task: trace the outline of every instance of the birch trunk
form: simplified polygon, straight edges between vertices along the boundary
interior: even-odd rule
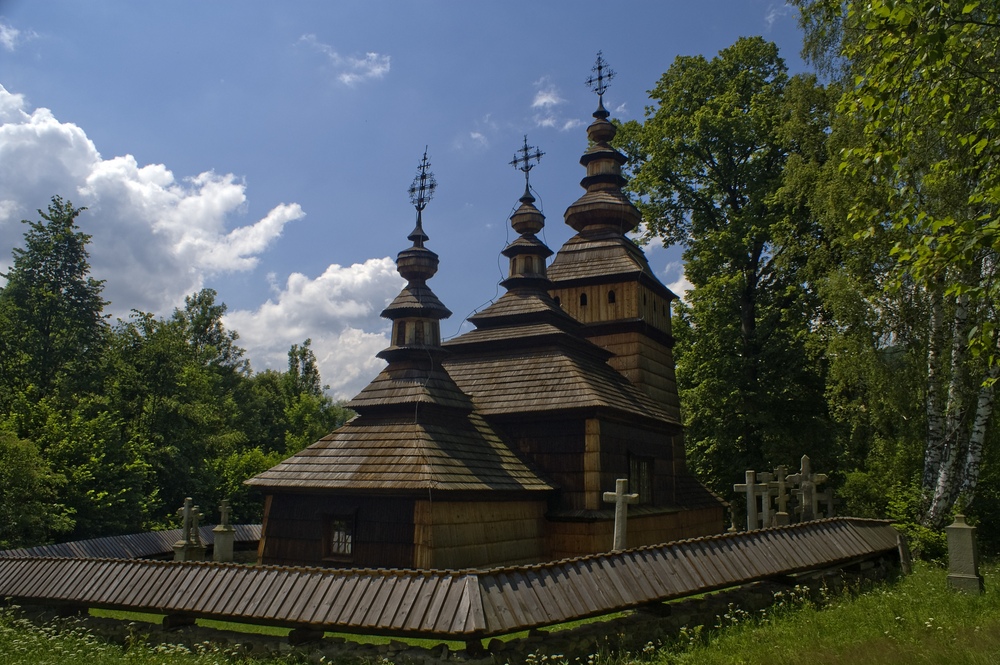
[[[944,321],[944,288],[943,280],[933,280],[929,286],[929,300],[930,308],[929,317],[930,337],[928,342],[927,363],[927,378],[925,403],[927,422],[927,432],[922,479],[922,487],[926,496],[930,497],[937,485],[940,467],[945,456],[945,420],[942,384],[942,360]]]
[[[976,414],[965,459],[963,478],[959,494],[969,501],[973,497],[977,486],[982,458],[983,444],[986,436],[987,426],[993,411],[994,391],[994,384],[1000,376],[1000,364],[994,364],[987,374],[987,380],[980,389],[977,402]]]

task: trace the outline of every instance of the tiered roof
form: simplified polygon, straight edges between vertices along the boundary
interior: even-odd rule
[[[462,390],[473,398],[477,411],[486,416],[531,416],[584,409],[606,411],[627,418],[679,425],[678,421],[607,363],[612,354],[585,339],[581,324],[564,312],[551,296],[545,261],[553,252],[535,235],[544,227],[544,216],[534,205],[535,200],[527,185],[520,206],[511,218],[511,226],[520,235],[502,251],[510,260],[510,276],[501,283],[508,291],[492,305],[468,318],[477,328],[443,345],[453,354],[444,362],[449,373]]]
[[[440,363],[445,353],[440,344],[440,320],[452,314],[425,283],[438,271],[438,256],[423,245],[429,239],[422,227],[422,212],[436,183],[428,176],[426,152],[414,187],[417,225],[408,238],[413,244],[397,256],[397,271],[408,283],[381,315],[393,322],[392,344],[378,355],[389,362],[385,369],[347,405],[360,415],[297,454],[247,482],[258,487],[355,491],[383,490],[393,492],[434,489],[441,491],[548,491],[554,489],[504,444],[498,435],[473,408],[472,400],[459,388]]]
[[[618,130],[608,119],[610,114],[603,105],[603,93],[611,74],[599,55],[595,90],[599,95],[598,109],[593,113],[594,121],[587,129],[589,146],[579,161],[588,170],[580,185],[587,191],[565,211],[564,221],[578,233],[562,246],[548,270],[549,278],[557,287],[571,284],[602,283],[638,278],[647,286],[670,300],[677,298],[654,275],[643,253],[625,234],[636,230],[641,222],[641,215],[621,189],[627,183],[621,170],[627,158],[610,145]]]

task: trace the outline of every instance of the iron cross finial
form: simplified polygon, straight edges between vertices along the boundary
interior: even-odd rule
[[[528,145],[526,136],[524,134],[523,147],[516,151],[514,158],[508,163],[525,174],[526,184],[526,192],[528,187],[529,173],[532,168],[539,163],[541,158],[544,154],[539,148]]]
[[[603,57],[602,50],[597,53],[596,63],[591,70],[597,74],[589,77],[586,81],[586,85],[593,91],[602,97],[608,86],[608,82],[615,76],[615,72],[607,64]]]
[[[426,205],[431,199],[437,186],[433,173],[430,172],[430,163],[427,156],[427,148],[425,145],[425,150],[421,161],[418,167],[418,172],[408,190],[411,202],[415,207],[419,215]]]

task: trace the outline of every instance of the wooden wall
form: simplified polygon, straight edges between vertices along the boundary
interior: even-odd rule
[[[554,297],[558,297],[561,308],[582,323],[598,323],[625,320],[641,319],[668,335],[671,334],[670,302],[664,297],[636,281],[553,288],[549,293]],[[609,294],[614,291],[614,302],[609,302]],[[586,304],[582,304],[581,296],[586,296]]]
[[[629,456],[634,455],[651,459],[653,463],[652,475],[653,487],[653,495],[650,503],[655,506],[674,506],[674,475],[675,471],[673,442],[671,436],[662,432],[655,432],[632,427],[626,424],[601,421],[601,491],[613,491],[617,478],[629,478]]]
[[[627,536],[627,547],[650,545],[720,533],[723,531],[723,511],[721,507],[711,507],[697,510],[682,510],[664,514],[632,516],[628,517]],[[613,519],[597,521],[581,521],[549,522],[547,528],[547,539],[549,558],[553,560],[609,551],[613,541]]]
[[[259,548],[259,560],[261,564],[326,566],[331,567],[409,567],[413,566],[414,504],[413,499],[297,494],[270,494],[266,501],[262,536]],[[353,558],[350,562],[325,560],[323,554],[324,521],[328,516],[354,514],[355,521]]]
[[[616,355],[607,362],[632,383],[665,408],[676,420],[680,420],[674,361],[671,349],[665,345],[639,332],[621,332],[621,333],[601,335],[588,335],[588,340]]]
[[[545,561],[545,501],[482,501],[478,502],[430,501],[418,500],[415,505],[415,568],[452,568],[487,567]]]
[[[581,510],[586,508],[587,494],[584,484],[585,420],[578,418],[568,420],[522,421],[504,424],[502,428],[512,446],[562,489],[559,495],[557,509]]]

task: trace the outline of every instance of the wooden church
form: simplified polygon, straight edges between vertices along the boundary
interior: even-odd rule
[[[724,503],[687,473],[671,348],[670,303],[675,297],[653,274],[641,250],[626,237],[642,219],[622,191],[624,156],[609,145],[616,131],[601,100],[609,72],[599,56],[594,81],[599,100],[581,164],[585,165],[584,195],[567,209],[564,220],[577,232],[546,265],[553,252],[537,237],[545,222],[527,186],[528,173],[541,154],[525,145],[515,163],[526,175],[526,189],[510,222],[518,237],[502,251],[511,263],[503,297],[468,319],[476,329],[442,344],[439,322],[451,314],[426,284],[438,268],[438,256],[427,247],[421,214],[435,187],[425,156],[410,191],[418,216],[409,247],[397,255],[397,270],[408,283],[381,315],[392,321],[391,345],[378,354],[388,366],[348,404],[359,416],[307,448],[247,482],[263,492],[266,506],[258,558],[263,564],[448,569],[531,563],[611,550],[615,509],[602,498],[623,477],[639,502],[628,509],[627,535],[630,547],[722,532]]]

